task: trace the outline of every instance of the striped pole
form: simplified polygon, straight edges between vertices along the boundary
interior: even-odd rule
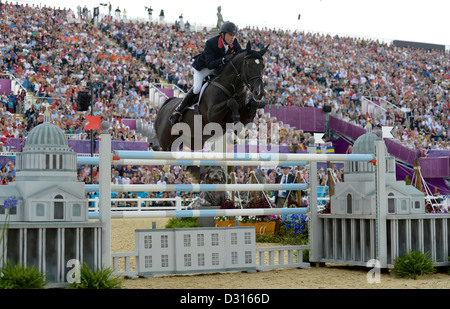
[[[155,155],[156,158],[152,158],[153,152],[148,152],[140,151],[136,153],[129,153],[120,151],[121,157],[113,156],[112,165],[183,165],[196,166],[200,165],[253,166],[278,166],[285,165],[302,166],[306,165],[308,161],[364,161],[368,162],[374,159],[374,156],[369,154],[246,154],[220,154],[226,156],[223,158],[208,156],[203,157],[202,155],[207,155],[213,153],[200,153],[178,152],[181,154],[196,154],[183,157],[178,155],[178,153],[169,153],[161,152],[162,154]],[[84,165],[82,164],[99,165],[99,157],[77,157],[77,164]],[[271,156],[262,156],[264,155],[273,155]]]
[[[77,164],[80,165],[88,164],[89,165],[99,165],[100,159],[99,161],[99,157],[84,157],[78,156],[77,159]]]
[[[179,192],[184,191],[192,191],[196,192],[207,191],[269,191],[276,190],[274,191],[284,190],[288,191],[295,190],[306,190],[309,186],[304,183],[294,183],[289,184],[140,184],[118,185],[110,185],[112,192],[150,192],[171,191],[175,191]],[[85,184],[85,192],[99,192],[99,185]]]
[[[233,161],[227,160],[222,161],[220,160],[178,160],[156,159],[122,159],[118,160],[112,160],[112,165],[167,165],[174,166],[172,165],[201,166],[208,166],[212,165],[217,166],[277,166],[281,165],[302,166],[306,165],[308,161],[284,161],[280,162],[276,161],[253,161],[237,160]],[[99,164],[99,157],[77,157],[77,164],[83,165],[84,164],[96,165]]]
[[[306,214],[308,208],[304,207],[299,208],[271,208],[249,209],[222,209],[200,210],[185,210],[163,211],[153,211],[151,210],[142,212],[124,211],[111,211],[111,217],[116,218],[159,218],[178,217],[176,218],[185,217],[204,217],[227,216],[253,216],[276,215],[302,214]],[[89,212],[89,219],[98,219],[98,212]]]
[[[301,166],[305,166],[307,163],[307,161],[284,161],[280,162],[274,161],[252,161],[238,160],[234,161],[226,160],[222,161],[218,160],[175,160],[141,159],[121,159],[119,160],[113,160],[111,165],[167,165],[174,166],[172,165],[201,166],[266,166],[278,166],[282,165]]]
[[[120,159],[148,159],[171,160],[216,160],[221,161],[225,160],[252,161],[331,161],[370,161],[374,159],[374,155],[368,154],[310,154],[278,153],[224,153],[188,152],[170,152],[158,151],[154,152],[148,151],[114,151],[114,158]]]

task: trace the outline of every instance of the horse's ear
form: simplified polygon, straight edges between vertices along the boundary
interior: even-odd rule
[[[246,50],[247,54],[250,53],[251,49],[251,45],[250,41],[248,41],[246,46]]]
[[[260,53],[262,57],[266,52],[267,51],[269,46],[271,45],[269,43],[267,46],[263,48],[260,52]]]

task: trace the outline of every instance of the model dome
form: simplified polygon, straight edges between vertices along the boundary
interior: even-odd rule
[[[64,131],[55,125],[47,122],[36,126],[29,133],[28,137],[26,138],[25,145],[21,152],[16,154],[16,162],[17,180],[31,176],[25,171],[33,171],[38,173],[32,177],[38,177],[43,178],[49,176],[54,179],[56,172],[62,177],[76,177],[77,165],[77,154],[71,151],[66,137]],[[69,174],[61,174],[61,172],[66,172]]]
[[[68,141],[63,131],[58,127],[50,123],[42,123],[31,130],[27,138],[25,143],[24,150],[25,151],[29,148],[43,147],[47,147],[58,148],[59,151],[61,148],[65,148],[69,151]]]
[[[379,135],[373,132],[368,132],[358,137],[355,142],[352,149],[352,153],[357,154],[375,154],[375,141],[376,141],[380,139]]]

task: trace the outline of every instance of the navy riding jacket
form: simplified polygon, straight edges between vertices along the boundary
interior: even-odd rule
[[[217,75],[221,73],[224,65],[222,60],[225,55],[239,52],[242,48],[236,38],[234,40],[225,53],[225,45],[220,35],[208,39],[202,53],[194,57],[193,67],[199,71],[205,68],[214,69]]]

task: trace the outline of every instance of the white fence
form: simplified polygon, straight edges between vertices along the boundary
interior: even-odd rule
[[[256,271],[265,271],[273,269],[288,268],[310,268],[310,262],[303,262],[303,250],[310,250],[308,245],[296,246],[284,246],[262,247],[256,247]],[[120,276],[135,278],[138,276],[138,253],[136,252],[111,252],[112,262],[112,266],[115,275]]]
[[[187,199],[183,199],[179,197],[171,198],[139,198],[111,198],[112,203],[111,208],[112,211],[136,211],[140,212],[152,210],[181,210],[185,209],[189,206],[182,203],[191,203],[194,199],[191,198]],[[88,199],[90,205],[89,210],[91,212],[99,212],[99,197],[98,197]],[[150,203],[154,202],[159,203],[165,202],[169,202],[175,203],[175,206],[155,206]]]
[[[112,203],[111,208],[112,212],[127,211],[142,213],[142,217],[146,217],[146,213],[149,211],[170,210],[184,210],[189,208],[192,203],[197,199],[195,198],[186,198],[184,199],[179,197],[171,198],[111,198]],[[99,197],[88,199],[90,205],[89,210],[90,213],[97,213],[99,210]],[[329,197],[318,197],[317,200],[318,201],[317,205],[318,211],[322,210],[329,199]],[[166,202],[172,202],[176,204],[174,206],[166,205],[152,205],[153,202],[159,203]],[[241,200],[237,197],[235,197],[237,206]],[[303,200],[307,200],[307,197],[303,197]],[[274,198],[270,198],[273,203]]]

